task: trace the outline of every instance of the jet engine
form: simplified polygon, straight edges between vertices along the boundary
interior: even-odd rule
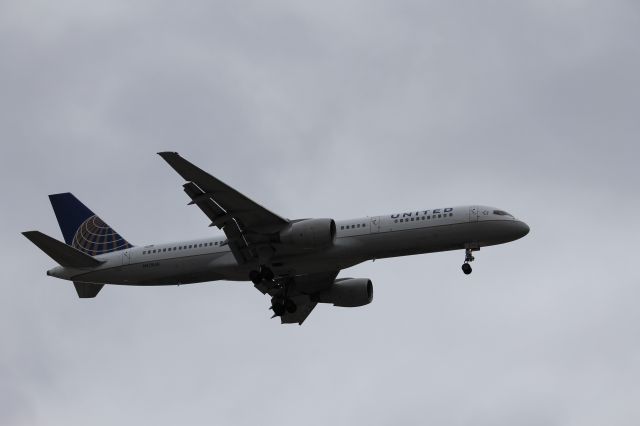
[[[279,234],[279,239],[281,243],[288,244],[305,248],[311,248],[315,249],[325,247],[332,244],[336,234],[336,226],[333,219],[305,219],[291,224]]]
[[[317,301],[321,303],[330,303],[335,306],[346,307],[357,307],[369,304],[373,298],[373,286],[371,280],[364,278],[357,279],[351,278],[348,278],[335,281],[331,287],[317,294]]]

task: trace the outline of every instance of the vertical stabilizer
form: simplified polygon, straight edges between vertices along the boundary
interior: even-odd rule
[[[49,197],[63,235],[66,243],[82,252],[93,256],[126,249],[133,246],[82,203],[72,193],[51,194]]]

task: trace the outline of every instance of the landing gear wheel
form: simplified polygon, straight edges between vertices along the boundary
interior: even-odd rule
[[[251,272],[250,270],[249,277],[251,281],[252,281],[254,285],[257,285],[261,283],[263,278],[260,272],[253,270]]]
[[[472,270],[472,268],[470,264],[468,263],[464,263],[462,266],[462,271],[467,275],[471,274]]]
[[[272,270],[266,266],[261,266],[260,271],[260,273],[263,279],[270,281],[274,279],[274,274]]]
[[[295,313],[297,309],[297,307],[295,303],[290,299],[286,299],[285,304],[286,311],[289,313]]]
[[[281,316],[285,314],[286,309],[284,304],[280,302],[274,302],[272,305],[271,309],[272,309],[274,313],[274,317],[277,316]]]

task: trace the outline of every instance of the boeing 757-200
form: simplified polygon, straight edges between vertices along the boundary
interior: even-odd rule
[[[369,304],[373,297],[372,280],[365,278],[336,278],[341,270],[369,260],[461,249],[466,252],[462,272],[470,275],[473,252],[483,247],[505,243],[521,238],[529,232],[529,226],[503,210],[484,206],[445,207],[336,221],[330,218],[286,219],[268,210],[173,152],[161,152],[160,156],[186,181],[183,187],[192,204],[198,207],[225,236],[134,247],[69,192],[49,196],[64,238],[65,244],[38,231],[23,232],[25,236],[60,265],[47,271],[47,275],[72,281],[80,298],[94,298],[105,284],[136,285],[140,286],[175,285],[222,280],[251,281],[259,291],[270,296],[274,317],[280,317],[282,323],[302,323],[319,302],[344,307],[356,307]]]

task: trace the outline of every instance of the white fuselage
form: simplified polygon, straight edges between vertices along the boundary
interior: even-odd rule
[[[311,274],[347,268],[367,260],[469,248],[477,249],[481,247],[509,242],[526,235],[529,230],[527,225],[502,211],[491,207],[477,206],[463,206],[459,207],[415,211],[396,214],[336,221],[337,232],[333,243],[322,249],[288,251],[283,246],[270,261],[275,275],[290,275]],[[56,267],[46,274],[63,279],[86,282],[131,285],[172,285],[221,280],[248,280],[250,270],[257,268],[257,261],[238,264],[227,244],[224,236],[164,244],[147,245],[97,256],[102,263],[99,267],[85,269]]]

